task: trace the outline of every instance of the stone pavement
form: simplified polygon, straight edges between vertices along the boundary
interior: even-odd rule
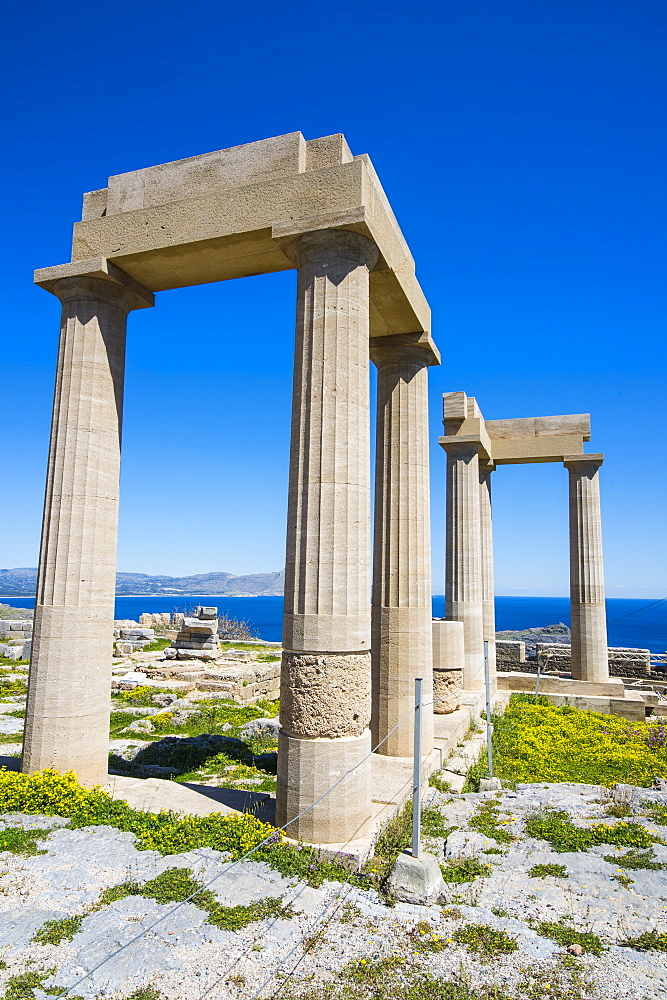
[[[566,810],[579,826],[601,821],[610,801],[604,788],[540,783],[503,791],[497,799],[490,793],[450,796],[434,793],[430,803],[455,830],[426,843],[444,862],[466,854],[492,866],[492,875],[449,887],[449,902],[425,907],[403,903],[391,907],[375,892],[333,882],[314,888],[295,878],[285,878],[264,863],[243,862],[222,876],[229,863],[227,855],[207,848],[168,857],[134,847],[134,835],[103,826],[71,830],[58,818],[12,815],[0,817],[0,825],[54,829],[39,845],[47,852],[29,858],[0,853],[0,956],[8,966],[0,972],[0,991],[10,978],[25,971],[56,970],[34,993],[36,1000],[45,1000],[54,985],[72,987],[72,997],[124,999],[151,983],[166,1000],[249,998],[269,978],[268,997],[279,986],[276,974],[290,971],[299,962],[298,977],[315,976],[315,982],[335,978],[352,959],[376,960],[393,954],[407,957],[436,976],[453,978],[462,970],[478,988],[493,982],[513,995],[528,974],[556,975],[565,949],[535,931],[534,921],[566,919],[576,927],[599,934],[608,948],[599,959],[585,954],[577,963],[596,985],[587,995],[604,1000],[667,998],[667,972],[663,954],[620,947],[614,942],[627,935],[666,928],[667,872],[629,871],[633,883],[627,888],[615,880],[616,870],[602,855],[622,852],[604,845],[586,852],[556,854],[546,842],[524,837],[523,821],[534,811],[548,806]],[[191,903],[165,905],[140,896],[127,897],[86,915],[72,941],[43,945],[30,941],[44,921],[83,914],[104,889],[131,880],[142,883],[173,867],[189,868],[202,883],[221,875],[210,887],[221,904],[236,905],[273,897],[293,907],[294,917],[257,920],[238,932],[222,931],[206,922],[206,913]],[[483,963],[451,938],[461,924],[484,924],[516,938],[518,951]],[[469,828],[468,820],[482,802],[498,803],[503,828],[518,838],[510,844],[498,844]],[[410,932],[423,920],[449,942],[443,952],[415,954]],[[543,862],[565,865],[570,878],[529,878],[528,869]],[[639,816],[635,820],[667,839],[667,830]],[[305,952],[306,943],[322,926],[326,928],[318,945]],[[639,790],[635,795],[664,802],[666,794]],[[655,845],[655,859],[667,862],[667,847]],[[88,971],[113,954],[90,978],[81,981]],[[508,853],[484,854],[490,848]]]

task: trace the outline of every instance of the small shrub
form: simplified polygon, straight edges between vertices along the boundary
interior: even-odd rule
[[[615,865],[619,868],[629,870],[663,870],[667,869],[667,864],[661,863],[655,860],[654,850],[650,849],[648,851],[640,852],[631,850],[621,855],[610,855],[604,856],[604,860]]]
[[[350,962],[346,967],[345,971],[356,983],[371,984],[384,977],[387,973],[394,973],[406,965],[405,959],[397,955],[392,955],[371,963],[363,959]]]
[[[528,872],[530,878],[545,878],[549,876],[560,878],[568,878],[569,876],[565,866],[557,864],[539,864],[532,867]]]
[[[35,943],[59,945],[64,940],[71,940],[80,929],[83,919],[83,915],[68,918],[52,920],[48,921],[39,928],[31,940]]]
[[[481,803],[468,821],[468,827],[501,844],[508,844],[517,839],[499,825],[503,822],[500,818],[500,810],[495,802],[487,801]]]
[[[454,932],[452,936],[457,943],[465,944],[470,952],[484,958],[502,954],[510,954],[516,951],[518,947],[515,939],[503,931],[496,930],[486,925],[471,924],[465,925]]]
[[[429,837],[446,839],[447,836],[457,828],[448,826],[444,818],[437,808],[427,807],[422,809],[421,814],[421,824],[424,834]]]
[[[461,884],[465,882],[473,881],[477,876],[489,876],[492,872],[491,866],[480,862],[475,858],[467,858],[463,859],[455,859],[447,863],[440,865],[443,878],[446,883],[455,884]]]
[[[615,803],[607,808],[606,815],[617,818],[625,818],[632,815],[632,810],[626,803]]]
[[[409,935],[412,946],[419,952],[439,952],[445,950],[447,946],[447,940],[442,938],[434,929],[432,925],[425,921],[420,921],[413,929]]]
[[[647,809],[647,814],[650,819],[657,824],[667,826],[667,805],[652,803]]]
[[[660,933],[656,931],[648,931],[636,937],[627,939],[619,944],[623,946],[632,948],[636,950],[651,950],[667,952],[667,933]]]
[[[453,790],[450,783],[439,775],[437,774],[431,774],[429,778],[429,786],[434,788],[443,794],[452,793]]]
[[[580,945],[583,951],[598,956],[603,952],[603,945],[601,939],[591,932],[580,932],[562,920],[558,922],[540,922],[535,929],[541,936],[546,937],[565,947],[574,944]]]
[[[6,985],[5,990],[4,1000],[34,1000],[34,990],[41,987],[45,980],[55,973],[55,968],[39,971],[35,970],[10,977]]]
[[[138,990],[125,999],[127,1000],[161,1000],[163,994],[151,986],[149,986]]]

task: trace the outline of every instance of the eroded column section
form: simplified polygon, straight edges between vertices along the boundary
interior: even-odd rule
[[[74,277],[57,280],[51,289],[62,301],[62,317],[35,612],[22,767],[27,774],[45,768],[74,772],[86,786],[107,780],[112,640],[113,630],[126,319],[130,309],[151,304],[116,282],[92,277]]]
[[[446,619],[464,622],[465,663],[462,682],[464,691],[484,688],[483,615],[479,464],[480,440],[473,439],[454,441],[450,438],[445,446],[447,454],[446,574],[445,585]]]
[[[428,366],[436,361],[432,350],[418,343],[420,334],[377,338],[372,342],[371,357],[378,370],[372,627],[373,641],[373,705],[371,729],[374,747],[384,740],[378,752],[392,756],[411,757],[413,750],[414,679],[422,676],[424,701],[423,750],[427,754],[433,747],[433,698],[428,426]]]
[[[481,561],[483,639],[488,641],[490,682],[492,692],[496,690],[497,685],[496,670],[496,638],[494,586],[493,535],[492,516],[491,475],[495,468],[493,464],[485,463],[480,460],[479,475],[480,507]]]
[[[571,646],[571,668],[573,678],[586,681],[603,682],[609,678],[602,544],[599,480],[598,471],[603,461],[603,454],[565,457],[564,464],[569,473],[570,580]]]
[[[291,253],[298,270],[297,312],[287,540],[277,803],[277,821],[279,826],[295,818],[370,752],[370,536],[369,375],[369,271],[377,260],[378,250],[370,240],[352,232],[331,230],[305,234],[292,243]],[[341,843],[364,834],[370,811],[370,761],[365,761],[316,807],[288,826],[287,835],[321,843]]]

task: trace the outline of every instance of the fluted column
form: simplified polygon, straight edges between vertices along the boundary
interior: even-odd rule
[[[62,318],[34,621],[22,767],[27,774],[48,767],[63,773],[73,769],[82,783],[89,785],[106,780],[107,772],[121,436],[127,312],[153,303],[150,292],[145,301],[120,283],[95,277],[75,277],[58,279],[50,288],[62,301]]]
[[[464,622],[465,663],[462,681],[464,690],[476,690],[484,687],[482,568],[480,510],[479,455],[481,444],[479,439],[447,437],[443,446],[447,453],[446,576],[445,584],[446,616],[448,620]]]
[[[370,240],[353,232],[330,230],[300,236],[289,250],[298,269],[297,313],[287,539],[277,803],[277,821],[280,826],[294,818],[370,752],[370,454],[369,437],[369,271],[377,260],[378,250]],[[341,843],[364,833],[370,813],[369,760],[350,775],[314,809],[288,827],[287,835],[321,843]]]
[[[496,637],[494,585],[493,538],[492,516],[491,475],[495,468],[492,464],[480,462],[479,475],[480,501],[481,562],[482,590],[483,639],[488,641],[489,659],[489,672],[492,693],[497,686],[496,669]]]
[[[423,718],[423,752],[428,753],[433,747],[433,700],[428,421],[428,366],[436,361],[432,350],[419,344],[420,334],[381,337],[372,342],[371,357],[378,370],[372,623],[373,705],[371,729],[373,746],[384,740],[378,752],[392,756],[411,757],[413,749],[414,678],[423,677],[423,700],[428,705]]]
[[[564,464],[569,473],[570,573],[571,655],[572,678],[586,681],[603,682],[609,679],[602,543],[599,483],[598,471],[603,461],[603,454],[565,457]]]

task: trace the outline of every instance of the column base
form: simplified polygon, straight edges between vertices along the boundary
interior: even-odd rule
[[[348,771],[370,754],[371,738],[369,729],[359,737],[347,737],[335,739],[313,738],[298,738],[281,729],[279,734],[276,809],[276,825],[281,827],[291,819],[295,819],[284,832],[288,837],[318,844],[342,843],[362,837],[368,832],[370,817],[370,757],[312,809],[296,820],[298,814],[311,805]]]
[[[89,787],[107,782],[108,769],[111,666],[111,641],[113,622],[113,607],[87,608],[47,605],[37,605],[35,611],[22,763],[22,773],[32,773],[49,768],[62,773],[74,771],[80,783]]]

